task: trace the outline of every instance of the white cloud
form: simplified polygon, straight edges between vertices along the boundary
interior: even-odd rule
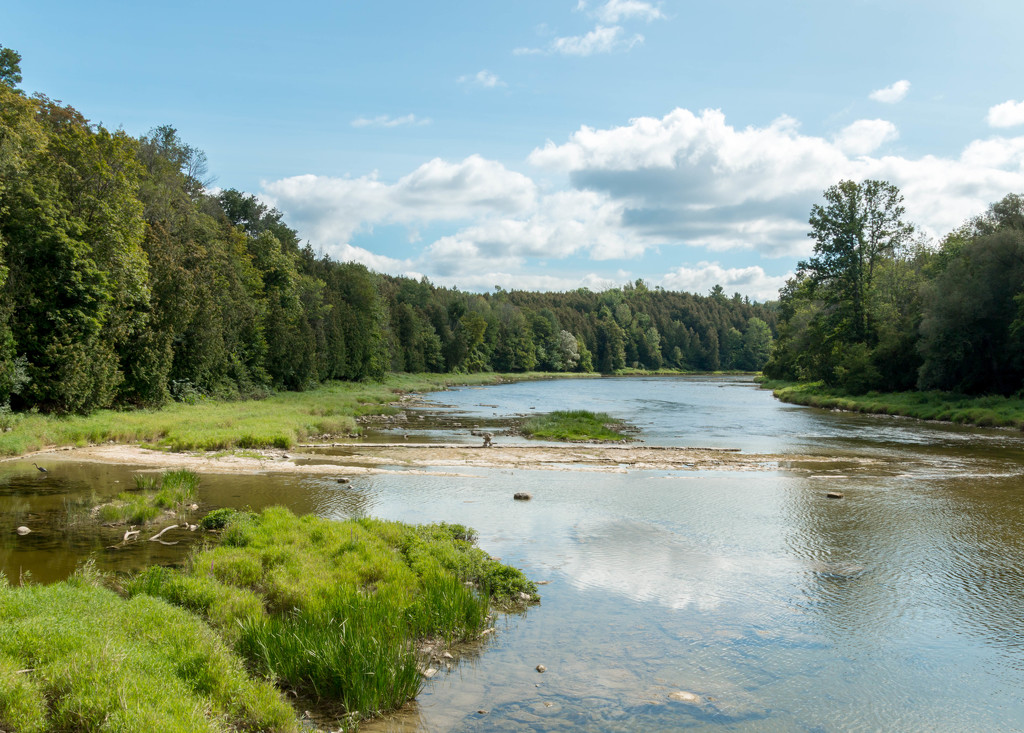
[[[897,128],[893,123],[881,119],[865,120],[857,120],[839,132],[834,139],[837,146],[845,153],[853,155],[865,155],[873,152],[883,144],[897,139],[899,135]]]
[[[462,84],[491,89],[499,87],[503,87],[508,86],[497,75],[485,69],[484,69],[473,75],[465,75],[458,78],[458,82]]]
[[[1012,100],[993,106],[988,110],[987,121],[990,126],[1002,128],[1024,124],[1024,101],[1019,102]]]
[[[970,143],[959,157],[910,159],[897,156],[870,157],[865,151],[894,137],[896,129],[884,121],[863,121],[850,126],[836,141],[800,134],[796,121],[784,116],[766,127],[733,128],[718,109],[696,114],[679,108],[662,118],[637,118],[624,126],[600,130],[582,126],[562,146],[549,142],[531,153],[529,160],[539,167],[565,174],[573,187],[604,193],[624,206],[622,227],[656,241],[696,244],[710,250],[751,249],[767,256],[805,256],[813,245],[805,235],[807,213],[824,189],[842,179],[877,178],[892,181],[903,190],[909,218],[930,233],[945,233],[1010,191],[1024,189],[1024,138],[998,138]]]
[[[643,43],[644,37],[639,34],[627,36],[621,26],[607,26],[597,25],[595,29],[582,36],[574,36],[558,37],[551,41],[546,49],[528,48],[518,48],[513,51],[518,55],[543,53],[585,57],[601,53],[608,53],[622,49],[627,50],[638,44]]]
[[[414,113],[399,117],[391,117],[388,115],[383,115],[372,118],[360,117],[355,119],[351,122],[351,126],[356,128],[371,127],[390,128],[409,125],[412,126],[419,126],[431,124],[430,118],[418,118]]]
[[[778,298],[779,290],[793,274],[792,272],[779,276],[768,276],[760,266],[753,266],[742,268],[723,268],[718,263],[700,262],[694,267],[682,266],[666,274],[658,284],[667,289],[706,294],[716,285],[721,285],[728,295],[738,292],[760,301]]]
[[[652,3],[639,0],[609,0],[595,11],[595,15],[602,21],[606,23],[615,24],[623,20],[635,18],[650,21],[665,17],[658,6]]]
[[[958,156],[909,158],[877,153],[898,131],[886,120],[858,120],[830,138],[802,133],[798,121],[784,116],[765,126],[732,127],[721,111],[676,109],[661,118],[639,117],[622,126],[599,129],[581,127],[561,144],[550,142],[529,154],[528,162],[547,172],[543,189],[529,176],[477,155],[453,163],[435,158],[391,183],[372,175],[348,178],[305,175],[264,183],[260,198],[282,210],[301,235],[336,258],[358,260],[376,269],[394,273],[423,273],[437,282],[466,288],[517,287],[564,289],[614,280],[603,269],[625,266],[653,282],[671,263],[689,263],[662,276],[662,286],[705,293],[715,283],[758,299],[772,297],[786,276],[768,275],[756,258],[804,257],[814,245],[806,235],[808,212],[826,188],[843,179],[884,179],[901,187],[910,219],[930,235],[942,235],[1012,191],[1024,190],[1024,137],[994,137],[969,143]],[[408,257],[374,255],[370,236],[353,246],[352,237],[395,225],[408,228],[408,237],[389,233],[390,241],[408,248]],[[744,253],[746,268],[724,259],[726,253]],[[651,265],[655,253],[662,264]]]
[[[892,104],[902,101],[906,96],[911,86],[909,80],[900,80],[887,87],[870,92],[869,98],[875,101]]]
[[[304,175],[263,183],[263,198],[288,215],[290,221],[307,237],[328,247],[347,242],[355,233],[368,230],[377,224],[414,224],[435,221],[460,221],[498,215],[513,215],[532,210],[537,196],[536,185],[527,176],[508,170],[499,163],[474,155],[458,163],[451,163],[438,159],[431,160],[391,185],[380,182],[375,175],[351,178]]]

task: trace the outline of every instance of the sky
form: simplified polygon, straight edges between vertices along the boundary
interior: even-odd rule
[[[170,123],[187,143],[205,151],[217,187],[244,190],[273,205],[316,251],[382,272],[419,277],[462,289],[599,290],[642,279],[650,285],[705,294],[716,284],[757,300],[769,300],[813,249],[806,219],[826,188],[842,180],[887,179],[902,190],[908,218],[933,242],[1008,193],[1024,191],[1024,57],[1019,38],[1024,6],[1019,0],[703,0],[534,0],[502,1],[294,0],[288,3],[218,1],[162,3],[0,0],[0,44],[22,54],[23,89],[70,103],[95,123],[137,135]]]

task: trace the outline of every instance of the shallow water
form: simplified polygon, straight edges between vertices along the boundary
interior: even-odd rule
[[[542,604],[523,615],[502,618],[484,653],[429,681],[415,706],[363,730],[482,730],[1007,731],[1024,729],[1024,441],[1021,434],[835,413],[780,404],[742,378],[659,378],[535,382],[447,392],[433,396],[441,405],[418,407],[399,431],[410,440],[479,440],[468,433],[475,424],[505,425],[512,415],[565,408],[602,410],[635,423],[648,444],[735,448],[748,452],[793,452],[878,459],[867,467],[852,461],[815,474],[796,464],[768,472],[577,472],[459,469],[470,476],[392,474],[361,478],[342,486],[329,477],[203,476],[202,507],[281,504],[335,518],[361,514],[412,521],[456,521],[478,529],[481,546],[541,581]],[[127,552],[99,549],[113,542],[62,529],[63,501],[83,492],[116,493],[132,480],[130,468],[54,463],[46,476],[22,461],[0,468],[0,506],[13,525],[30,522],[40,530],[24,538],[1,529],[0,565],[11,578],[28,568],[38,581],[64,577],[82,554],[95,549],[98,565],[118,569],[180,560],[186,548],[143,543]],[[673,690],[694,693],[697,703],[672,701]],[[516,490],[534,494],[530,503],[511,500]],[[825,499],[828,490],[842,490],[843,500]]]

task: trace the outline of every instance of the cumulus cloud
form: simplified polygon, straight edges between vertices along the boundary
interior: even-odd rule
[[[1024,101],[1019,101],[1010,100],[994,106],[989,109],[987,117],[987,121],[990,126],[1002,128],[1016,126],[1024,124]]]
[[[610,0],[597,8],[594,13],[603,23],[616,24],[622,21],[635,18],[648,21],[665,18],[658,5],[640,0]],[[581,2],[577,9],[585,9],[585,4]]]
[[[286,214],[304,235],[326,246],[346,242],[357,232],[370,230],[375,224],[415,224],[433,221],[458,221],[498,215],[513,215],[533,210],[537,194],[536,185],[526,176],[507,169],[499,163],[474,155],[458,163],[451,163],[438,159],[431,160],[393,184],[384,184],[374,175],[355,178],[340,178],[310,175],[295,176],[263,184],[263,198]]]
[[[638,44],[643,43],[644,37],[640,34],[627,35],[620,25],[607,26],[597,25],[595,29],[581,36],[574,36],[556,37],[545,49],[531,48],[516,48],[513,53],[520,55],[527,54],[539,54],[543,53],[584,57],[601,53],[608,53],[619,50],[628,50]]]
[[[392,117],[388,115],[383,115],[371,118],[363,117],[359,117],[351,121],[351,127],[361,128],[366,127],[391,128],[402,126],[420,126],[430,124],[431,120],[428,118],[418,118],[414,113],[399,117]]]
[[[906,97],[911,85],[908,80],[900,80],[887,87],[870,92],[869,98],[875,101],[884,103],[893,104],[900,102]]]
[[[601,129],[581,127],[561,143],[549,142],[531,152],[526,162],[545,172],[544,188],[523,173],[477,155],[458,161],[430,160],[396,181],[382,181],[375,175],[347,178],[305,175],[264,183],[260,198],[283,211],[302,236],[338,259],[354,259],[375,269],[400,274],[421,273],[442,284],[467,288],[514,287],[561,289],[626,282],[607,271],[625,266],[654,283],[670,266],[687,263],[659,278],[664,287],[705,292],[715,284],[759,299],[771,297],[787,276],[767,273],[761,258],[786,258],[769,271],[781,273],[810,252],[814,243],[806,236],[808,212],[826,188],[843,179],[880,179],[894,182],[904,193],[909,218],[931,236],[944,234],[1011,191],[1024,190],[1024,137],[995,137],[971,142],[957,155],[910,158],[877,152],[899,132],[886,120],[857,120],[830,137],[804,134],[797,120],[784,116],[765,126],[732,127],[721,111],[676,109],[662,117],[640,117],[620,126]],[[408,258],[376,255],[367,235],[354,247],[352,238],[395,224],[408,228]]]
[[[474,75],[465,75],[458,78],[458,82],[465,85],[473,86],[490,89],[508,86],[496,75],[485,68]]]
[[[835,136],[835,144],[845,153],[855,155],[865,155],[873,152],[882,145],[898,138],[899,134],[895,125],[888,121],[879,119],[859,120],[846,127]]]
[[[797,122],[784,116],[765,127],[733,128],[719,110],[706,110],[698,114],[678,108],[662,118],[637,118],[625,126],[600,130],[582,126],[564,145],[550,142],[530,153],[530,161],[541,168],[566,174],[574,187],[603,193],[624,205],[623,226],[665,241],[702,243],[707,249],[752,248],[768,256],[805,256],[813,244],[805,237],[807,212],[824,189],[842,179],[877,178],[892,181],[903,190],[909,217],[934,234],[948,231],[1010,191],[1024,189],[1024,138],[999,138],[971,143],[957,158],[924,157],[915,160],[896,156],[872,157],[864,152],[894,137],[896,130],[884,121],[861,121],[850,126],[833,141],[800,133]]]
[[[757,300],[767,300],[777,298],[779,290],[793,274],[792,272],[779,276],[768,276],[760,265],[741,268],[724,268],[717,263],[701,262],[693,267],[682,266],[664,275],[658,284],[666,289],[700,293],[707,293],[716,285],[721,285],[727,294],[738,292]]]

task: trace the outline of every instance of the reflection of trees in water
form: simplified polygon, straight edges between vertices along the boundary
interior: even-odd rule
[[[891,478],[839,481],[809,478],[795,483],[789,491],[790,549],[804,564],[803,600],[799,604],[822,622],[819,630],[841,648],[856,643],[878,651],[915,639],[933,645],[937,637],[947,645],[965,634],[995,644],[1004,652],[1024,646],[1019,630],[1019,619],[1024,616],[1024,506],[1019,502],[1024,477],[1005,476],[940,480]],[[847,497],[839,502],[825,499],[825,491],[840,486]]]

